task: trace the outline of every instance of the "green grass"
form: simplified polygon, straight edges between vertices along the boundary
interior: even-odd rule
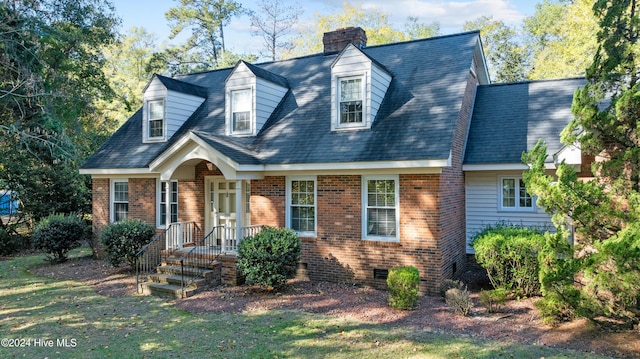
[[[161,298],[134,296],[115,298],[99,295],[90,287],[78,282],[40,277],[28,273],[27,269],[44,261],[43,256],[26,256],[0,262],[0,338],[31,340],[31,347],[0,347],[0,358],[250,358],[460,358],[599,358],[592,355],[528,345],[473,339],[346,320],[339,318],[294,311],[256,311],[243,314],[192,314],[178,309]],[[45,340],[53,340],[53,347],[44,347]],[[61,346],[57,341],[67,339],[68,347]],[[74,255],[83,255],[87,252],[74,251]]]

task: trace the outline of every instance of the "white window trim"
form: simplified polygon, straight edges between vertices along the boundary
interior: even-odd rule
[[[256,122],[256,114],[255,116],[256,108],[256,97],[255,91],[253,86],[243,86],[241,87],[228,88],[226,92],[226,120],[227,134],[233,136],[251,136],[255,134]],[[233,131],[233,93],[238,91],[249,91],[250,95],[251,108],[250,113],[250,118],[249,120],[250,126],[249,130],[241,131]]]
[[[364,129],[369,127],[368,118],[368,101],[369,95],[367,92],[367,78],[366,73],[358,73],[356,74],[352,74],[341,76],[335,76],[334,84],[335,86],[335,112],[334,129],[337,130]],[[344,80],[349,80],[352,79],[361,79],[362,107],[362,122],[358,123],[341,123],[341,107],[340,109],[341,88],[340,83]]]
[[[286,192],[286,227],[292,229],[291,207],[292,193],[292,181],[314,181],[314,228],[313,232],[307,231],[296,231],[297,234],[302,237],[317,237],[318,213],[317,207],[318,205],[317,186],[318,188],[317,176],[294,176],[290,177],[287,177]]]
[[[129,182],[128,178],[118,179],[115,178],[110,180],[110,189],[109,204],[110,220],[109,218],[110,223],[115,223],[115,183],[127,183],[128,190],[127,194],[128,198],[127,203],[128,205],[130,203],[129,198],[130,194],[129,187]],[[128,208],[127,214],[127,218],[129,218],[129,214],[130,210]],[[120,203],[125,203],[123,202],[117,202]]]
[[[498,193],[498,211],[503,212],[536,212],[536,196],[531,196],[532,203],[532,207],[520,207],[519,201],[520,197],[519,190],[519,181],[522,180],[522,176],[512,175],[513,176],[506,175],[504,176],[499,176],[497,189]],[[503,204],[503,191],[502,184],[504,179],[512,179],[516,181],[515,196],[515,202],[516,206],[512,207],[505,207]]]
[[[162,205],[161,201],[162,197],[161,195],[163,186],[165,186],[166,182],[178,184],[178,180],[162,181],[158,180],[156,188],[157,188],[157,199],[156,204],[157,202],[156,215],[156,227],[160,229],[166,228],[166,224],[161,224],[162,220],[162,214],[161,207]],[[169,205],[168,210],[169,212],[170,210],[171,203],[170,198],[170,191],[167,195],[167,200]],[[176,203],[177,207],[176,214],[179,214],[179,201]],[[176,193],[179,197],[179,184],[176,188]]]
[[[362,213],[361,217],[362,227],[362,240],[390,242],[399,242],[400,234],[399,228],[400,216],[400,203],[399,199],[400,195],[399,188],[399,175],[368,175],[362,176],[361,189],[362,187],[361,194],[362,196],[361,201]],[[395,217],[396,221],[395,226],[395,237],[387,236],[373,236],[367,234],[367,213],[368,191],[367,182],[370,180],[395,180],[395,209],[396,213]]]
[[[167,116],[166,99],[163,97],[159,97],[155,98],[144,99],[144,107],[143,132],[144,142],[161,142],[166,141],[167,135]],[[149,107],[151,102],[155,102],[156,101],[162,101],[163,105],[162,130],[162,136],[154,137],[149,137],[150,121],[150,112]]]

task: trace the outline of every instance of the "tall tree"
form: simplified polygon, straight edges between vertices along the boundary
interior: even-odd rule
[[[292,40],[296,47],[294,55],[305,55],[323,51],[322,38],[324,33],[338,29],[353,26],[360,26],[366,31],[367,39],[367,45],[376,45],[408,40],[417,38],[413,36],[436,35],[439,28],[437,23],[427,25],[419,23],[417,19],[410,18],[405,26],[406,32],[394,28],[389,21],[389,15],[374,8],[366,9],[359,5],[354,5],[344,2],[342,9],[328,15],[315,14],[315,25],[306,27]]]
[[[513,82],[525,79],[528,69],[527,65],[529,56],[528,49],[518,43],[518,37],[515,29],[504,24],[504,21],[494,20],[492,16],[483,16],[473,21],[468,21],[463,25],[463,29],[468,31],[473,30],[480,30],[483,47],[488,63],[489,71],[492,78],[497,82]]]
[[[170,39],[175,38],[187,28],[191,30],[191,34],[184,45],[177,48],[171,49],[164,54],[170,60],[186,66],[195,70],[210,69],[218,67],[221,56],[225,51],[224,28],[233,17],[243,14],[245,10],[239,2],[232,0],[180,0],[180,5],[170,9],[165,15],[170,24],[171,30]]]
[[[105,58],[105,66],[104,71],[115,94],[114,99],[106,99],[100,98],[96,99],[96,106],[106,119],[109,132],[113,131],[142,106],[142,90],[154,73],[161,73],[166,71],[166,65],[160,63],[161,67],[152,66],[151,61],[154,53],[157,49],[155,36],[142,28],[132,27],[128,33],[122,36],[115,42],[105,47],[103,51]]]
[[[112,92],[102,70],[103,60],[101,49],[112,41],[117,20],[109,3],[101,0],[32,0],[28,1],[3,1],[0,5],[0,43],[3,53],[0,57],[0,169],[0,186],[18,193],[24,205],[23,209],[35,220],[51,212],[66,212],[87,210],[89,201],[85,179],[76,171],[82,159],[100,143],[99,116],[92,105],[93,99],[100,96],[109,97]]]
[[[597,18],[591,9],[595,0],[578,0],[572,1],[562,0],[556,1],[546,0],[536,5],[536,12],[531,16],[525,19],[523,28],[527,42],[527,46],[532,50],[531,70],[527,76],[532,79],[542,79],[584,76],[585,69],[589,66],[597,47],[596,33],[598,28]]]
[[[554,269],[548,287],[551,294],[566,301],[573,307],[592,316],[604,314],[627,318],[637,323],[640,318],[640,287],[636,284],[640,278],[640,85],[637,80],[640,75],[640,50],[638,39],[640,28],[640,5],[634,0],[597,0],[592,8],[599,24],[597,35],[598,48],[591,65],[586,71],[587,84],[575,92],[573,106],[574,119],[562,133],[562,141],[566,146],[578,144],[584,154],[597,158],[591,168],[594,178],[586,182],[579,180],[574,170],[563,163],[559,165],[555,179],[544,172],[544,161],[547,156],[544,146],[540,144],[523,158],[532,168],[524,175],[528,190],[539,197],[540,203],[549,212],[554,214],[554,221],[565,231],[569,221],[575,224],[582,255],[566,266],[566,253],[552,253],[547,257],[569,270]],[[579,272],[584,283],[578,295],[558,295],[556,288],[567,288],[557,282],[573,283],[574,275]]]
[[[286,5],[284,0],[260,0],[257,5],[259,10],[253,13],[251,17],[251,26],[253,30],[252,35],[262,37],[267,54],[274,62],[281,51],[285,53],[292,51],[293,45],[290,41],[285,40],[291,29],[297,24],[299,16],[303,13],[302,7],[298,4]]]

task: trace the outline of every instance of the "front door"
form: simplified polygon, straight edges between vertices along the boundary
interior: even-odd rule
[[[206,225],[209,230],[217,226],[223,226],[235,228],[236,222],[236,181],[227,181],[222,178],[211,178],[207,180],[207,212]]]

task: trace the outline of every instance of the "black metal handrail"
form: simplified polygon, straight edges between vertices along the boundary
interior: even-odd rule
[[[182,297],[185,298],[185,290],[197,279],[202,276],[212,263],[215,262],[222,253],[220,239],[218,233],[222,227],[215,226],[206,236],[196,242],[194,247],[182,256],[180,260],[181,270],[181,285]],[[198,271],[197,276],[189,275],[189,279],[185,278],[185,263],[188,263],[192,270]]]
[[[146,278],[148,274],[156,270],[158,266],[162,264],[163,257],[162,253],[165,248],[166,240],[166,235],[169,229],[169,228],[155,235],[150,242],[141,248],[135,255],[136,279],[136,291],[139,295],[141,292],[141,288],[140,284],[143,282],[141,278]]]

